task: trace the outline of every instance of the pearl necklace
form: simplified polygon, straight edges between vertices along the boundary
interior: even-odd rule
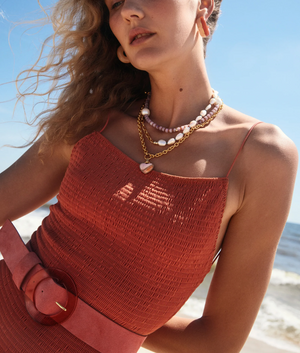
[[[180,132],[175,138],[171,139],[167,142],[163,140],[160,140],[156,143],[161,146],[165,146],[167,144],[171,144],[175,143],[175,140],[178,140],[183,137],[182,133],[185,134],[189,132],[191,128],[195,126],[199,123],[205,122],[207,120],[217,111],[219,106],[222,104],[222,100],[219,97],[217,91],[213,90],[213,93],[208,104],[205,109],[200,111],[200,115],[198,116],[188,124],[173,128],[167,128],[159,125],[153,122],[150,118],[150,112],[149,105],[151,94],[149,91],[143,110],[142,108],[142,114],[145,118],[146,122],[154,128],[163,132],[170,133]],[[215,106],[213,110],[209,114],[208,111],[214,106]]]
[[[150,142],[151,143],[155,145],[158,145],[162,147],[169,145],[169,146],[173,145],[177,142],[182,140],[183,139],[185,135],[189,134],[193,128],[193,126],[190,128],[184,133],[179,133],[174,137],[171,138],[167,141],[161,139],[158,141],[154,141],[151,136],[146,127],[142,116],[141,121],[141,126],[144,134]],[[201,121],[198,121],[196,125],[194,126],[198,129],[202,127],[202,128],[208,126],[210,123],[216,116],[219,111],[220,105],[216,105],[211,114],[207,115],[207,117]],[[202,125],[206,122],[208,122],[204,125]]]
[[[172,144],[166,149],[162,151],[155,154],[150,153],[147,148],[145,143],[144,134],[153,142],[154,142],[151,138],[143,123],[143,117],[142,110],[144,109],[144,105],[140,111],[137,120],[138,129],[140,140],[143,151],[145,162],[140,164],[140,170],[145,174],[146,174],[152,171],[154,167],[153,163],[150,162],[151,159],[160,157],[170,152],[177,147],[182,143],[195,131],[201,128],[207,127],[210,123],[217,115],[223,108],[223,103],[221,100],[221,105],[218,107],[217,111],[206,120],[202,123],[198,122],[195,126],[192,126],[188,132],[184,134],[182,138],[176,141]]]

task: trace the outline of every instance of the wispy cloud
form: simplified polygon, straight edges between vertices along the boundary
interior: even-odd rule
[[[7,19],[3,10],[0,8],[0,21],[1,19],[1,18],[5,20],[7,20]]]

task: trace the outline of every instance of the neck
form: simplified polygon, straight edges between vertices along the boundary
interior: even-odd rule
[[[200,111],[206,107],[212,94],[212,89],[209,82],[203,59],[203,62],[194,63],[190,61],[188,64],[165,68],[163,72],[158,72],[150,73],[151,91],[151,98],[149,107],[151,111],[151,119],[160,125],[171,128],[186,124],[197,116],[198,116]]]

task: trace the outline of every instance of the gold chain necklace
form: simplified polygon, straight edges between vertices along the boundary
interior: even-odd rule
[[[166,149],[160,152],[153,154],[148,151],[145,143],[144,134],[148,138],[150,142],[155,143],[146,129],[143,120],[143,116],[142,112],[144,105],[141,108],[137,120],[138,131],[140,139],[141,144],[143,151],[145,162],[140,164],[140,169],[145,175],[153,170],[154,166],[150,161],[151,159],[160,157],[170,152],[181,144],[195,131],[201,128],[207,127],[210,123],[218,114],[223,108],[223,102],[219,107],[216,113],[211,116],[208,120],[195,126],[190,128],[189,132],[183,135],[183,137]]]

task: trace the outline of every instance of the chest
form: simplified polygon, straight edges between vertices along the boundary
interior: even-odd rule
[[[153,171],[145,175],[140,172],[138,164],[113,146],[100,134],[93,134],[88,136],[76,147],[60,191],[60,201],[62,206],[76,218],[84,219],[88,225],[96,226],[102,233],[109,232],[108,240],[118,244],[120,250],[125,243],[143,241],[146,250],[169,252],[169,255],[186,252],[187,257],[193,256],[198,257],[206,243],[214,251],[226,201],[227,189],[227,178],[188,178],[178,177]]]

